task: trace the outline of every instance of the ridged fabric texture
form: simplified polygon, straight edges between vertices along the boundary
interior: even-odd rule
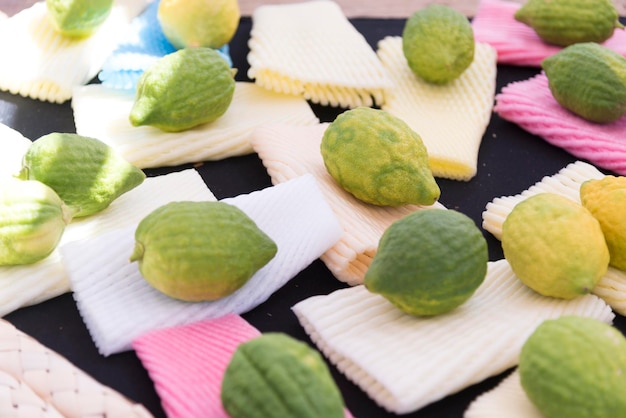
[[[482,214],[483,221],[482,227],[500,240],[502,236],[502,226],[508,214],[512,211],[516,204],[531,196],[544,192],[553,193],[566,197],[577,203],[580,203],[580,187],[586,180],[603,178],[604,174],[591,164],[581,161],[577,161],[568,165],[552,176],[547,176],[527,189],[516,195],[498,197],[487,203],[485,210]],[[601,298],[612,307],[614,311],[622,315],[626,315],[626,272],[609,266],[607,273],[602,277],[592,292]]]
[[[543,320],[571,314],[595,318],[611,324],[615,316],[610,307],[601,299],[593,295],[567,300],[544,297],[527,287],[515,276],[505,259],[489,263],[485,281],[468,301],[450,313],[433,317],[417,317],[408,315],[396,308],[383,297],[369,292],[363,285],[335,291],[329,295],[313,296],[298,303],[292,308],[304,329],[321,351],[345,376],[356,384],[382,407],[393,413],[402,414],[411,412],[515,366],[524,341]]]
[[[326,199],[341,223],[343,234],[340,240],[320,257],[337,279],[351,285],[362,284],[364,275],[376,252],[381,235],[391,223],[421,208],[415,205],[409,205],[397,207],[384,207],[365,204],[344,190],[339,185],[328,173],[324,165],[320,150],[321,139],[328,124],[320,124],[310,127],[297,127],[282,125],[265,125],[254,131],[251,141],[254,149],[261,159],[274,184],[279,184],[309,173],[315,177]],[[442,204],[436,203],[435,207],[443,208]]]
[[[434,85],[421,79],[412,72],[402,51],[402,37],[385,37],[378,44],[377,53],[393,83],[393,87],[388,91],[382,109],[403,120],[420,136],[428,151],[431,168],[434,176],[449,179],[467,181],[474,177],[477,171],[478,153],[483,136],[491,118],[496,86],[496,50],[487,43],[476,43],[474,61],[459,78],[444,85]]]
[[[113,9],[105,22],[88,38],[78,41],[62,36],[54,30],[48,19],[45,1],[39,2],[9,18],[0,21],[0,56],[6,57],[0,66],[0,90],[43,101],[62,103],[72,98],[73,87],[86,84],[95,77],[107,58],[126,34],[125,30],[133,19],[148,5],[148,0],[115,0]]]
[[[348,107],[380,105],[384,100],[384,91],[390,87],[390,80],[372,48],[346,17],[335,2],[327,0],[315,0],[300,3],[260,6],[253,12],[251,34],[249,42],[250,50],[247,59],[250,66],[248,76],[261,86],[271,90],[300,96],[315,103],[333,106]]]
[[[2,353],[0,360],[0,408],[3,417],[10,418],[58,417],[73,418],[96,417],[119,418],[148,418],[153,416],[142,405],[134,403],[109,387],[101,384],[64,357],[43,345],[33,338],[17,329],[8,321],[0,320],[0,349]]]
[[[150,126],[133,127],[128,116],[135,100],[134,93],[101,85],[89,85],[75,89],[72,105],[77,133],[97,138],[113,147],[131,163],[141,168],[164,167],[210,160],[218,160],[252,153],[250,142],[250,135],[257,126],[267,123],[281,123],[305,126],[320,123],[306,101],[300,97],[290,96],[269,91],[249,82],[237,82],[232,101],[226,113],[214,122],[181,132],[166,132]]]
[[[543,59],[560,51],[562,47],[547,44],[528,26],[514,19],[515,12],[521,7],[520,3],[504,0],[481,0],[476,13],[472,21],[472,25],[476,41],[489,43],[496,49],[499,63],[524,66],[539,67]],[[613,36],[602,44],[626,57],[626,31],[616,29]]]
[[[290,182],[244,195],[222,200],[243,210],[277,245],[278,251],[275,257],[255,274],[244,286],[234,293],[217,301],[192,303],[176,300],[157,291],[141,276],[137,264],[128,261],[134,246],[134,227],[120,229],[86,240],[73,242],[63,246],[61,250],[78,308],[100,353],[106,356],[130,349],[132,340],[145,333],[160,328],[187,324],[202,320],[217,318],[227,314],[239,314],[249,311],[269,298],[273,293],[316,259],[339,239],[341,232],[340,224],[318,189],[315,179],[311,176],[303,176]]]

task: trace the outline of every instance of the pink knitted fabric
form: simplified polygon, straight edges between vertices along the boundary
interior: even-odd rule
[[[514,19],[514,15],[521,4],[505,0],[482,0],[472,21],[472,25],[476,42],[487,42],[495,48],[498,54],[498,63],[522,66],[539,67],[543,59],[560,51],[561,47],[550,45],[541,40],[532,28]],[[626,56],[626,31],[616,29],[612,37],[602,44]]]
[[[543,72],[536,76],[524,81],[514,82],[504,87],[496,97],[495,112],[504,119],[517,124],[528,132],[541,137],[551,144],[564,149],[573,155],[621,175],[626,175],[626,115],[614,123],[600,124],[587,121],[563,108],[553,97],[548,86],[548,80]]]
[[[193,323],[189,325],[167,328],[144,334],[134,340],[132,345],[142,363],[155,385],[155,389],[161,400],[163,408],[169,418],[188,418],[201,417],[224,418],[228,417],[222,406],[220,396],[222,377],[232,355],[239,344],[260,335],[259,331],[238,315],[230,314],[220,318]]]

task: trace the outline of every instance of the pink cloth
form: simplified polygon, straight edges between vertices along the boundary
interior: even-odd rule
[[[522,66],[539,67],[543,59],[560,51],[561,47],[550,45],[541,40],[532,28],[514,19],[514,15],[521,4],[505,0],[482,0],[472,21],[472,25],[476,42],[490,43],[498,52],[498,63]],[[603,43],[603,45],[616,51],[626,57],[626,31],[616,29],[612,37]]]
[[[549,90],[547,78],[543,72],[527,80],[514,82],[504,87],[496,97],[494,112],[504,119],[517,124],[528,132],[541,137],[551,144],[564,149],[573,155],[621,175],[626,175],[626,115],[615,122],[607,124],[600,124],[587,121],[563,108],[554,98]]]
[[[205,320],[188,325],[162,329],[142,335],[134,340],[132,345],[154,384],[168,418],[192,418],[196,417],[229,418],[222,406],[220,395],[223,374],[232,356],[238,345],[260,335],[259,331],[238,315],[231,314],[214,320]]]

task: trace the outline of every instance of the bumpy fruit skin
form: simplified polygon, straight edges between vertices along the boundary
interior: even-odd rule
[[[234,94],[235,85],[234,74],[228,64],[217,51],[211,48],[184,48],[161,58],[151,67],[143,73],[138,81],[136,97],[128,119],[133,126],[149,125],[171,133],[190,129],[196,126],[214,121],[224,114],[230,105]]]
[[[47,11],[49,19],[55,29],[60,33],[65,36],[73,38],[84,38],[90,36],[108,17],[112,9],[114,0],[46,0]]]
[[[603,322],[594,319],[575,316],[564,316],[559,318],[545,321],[539,325],[526,341],[521,351],[518,369],[522,386],[529,398],[546,418],[626,418],[626,412],[626,368],[626,340],[619,330]]]
[[[522,282],[542,295],[565,299],[571,299],[591,292],[597,283],[607,271],[609,262],[609,252],[599,223],[587,209],[565,197],[551,193],[541,193],[525,199],[517,204],[505,219],[502,230],[502,246],[505,257],[515,274]]]
[[[263,418],[270,417],[293,418],[344,418],[344,406],[342,397],[321,355],[304,343],[282,333],[266,333],[258,337],[240,345],[235,352],[224,374],[221,395],[222,403],[229,416],[233,418]]]
[[[486,240],[471,218],[455,210],[425,209],[413,213],[393,223],[382,235],[377,252],[364,277],[364,285],[371,292],[380,294],[405,313],[418,316],[430,316],[446,313],[463,304],[469,299],[484,280],[487,271],[488,253]]]
[[[31,264],[44,259],[55,249],[61,238],[66,226],[72,219],[71,211],[51,188],[40,182],[29,180],[21,180],[11,177],[0,180],[0,265],[18,265]]]
[[[323,135],[320,149],[326,169],[342,188],[357,198],[367,203],[384,206],[397,206],[411,203],[431,206],[440,196],[440,189],[432,174],[427,151],[420,137],[403,121],[385,111],[366,107],[359,107],[342,113],[328,126]]]
[[[403,29],[402,40],[403,53],[411,69],[416,75],[429,82],[437,84],[445,84],[457,78],[470,66],[474,59],[475,45],[473,30],[469,21],[466,17],[448,6],[438,5],[431,5],[410,15]]]
[[[568,47],[554,55],[543,60],[542,67],[548,79],[550,91],[558,103],[565,108],[587,120],[599,123],[607,123],[615,121],[626,114],[626,58],[619,54],[603,46],[593,43],[580,43]]]
[[[239,5],[237,0],[160,0],[157,13],[157,17],[166,38],[178,49],[198,47],[220,48],[229,42],[234,35],[239,25],[240,13]]]
[[[243,286],[255,273],[275,256],[277,249],[275,242],[261,230],[243,211],[232,205],[222,202],[200,202],[183,201],[169,203],[153,211],[140,222],[135,233],[135,247],[130,260],[138,261],[140,271],[145,280],[158,290],[171,297],[190,302],[215,300],[229,295]]]
[[[591,42],[602,43],[613,35],[615,28],[625,28],[619,21],[619,15],[611,0],[529,0],[518,9],[514,16],[516,20],[531,27],[541,39],[548,43],[560,46],[568,46],[576,43]]]
[[[85,217],[102,211],[120,196],[141,184],[146,177],[143,171],[128,162],[111,147],[97,139],[70,133],[51,133],[36,139],[26,152],[19,178],[37,180],[51,187],[74,212],[74,217]]]
[[[618,269],[626,271],[626,177],[620,176],[607,175],[601,179],[588,180],[581,185],[580,192],[581,202],[592,214],[599,222],[606,240],[610,255],[610,265]]]

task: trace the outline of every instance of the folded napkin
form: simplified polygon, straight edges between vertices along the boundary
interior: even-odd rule
[[[499,64],[505,64],[534,67],[539,67],[543,59],[560,51],[562,47],[547,44],[538,36],[532,28],[514,19],[515,12],[521,7],[520,3],[507,0],[481,0],[472,22],[475,40],[479,42],[485,42],[491,44],[497,51],[498,60]],[[626,30],[615,30],[613,36],[602,44],[626,57]]]
[[[505,259],[489,262],[486,279],[468,301],[450,313],[433,317],[416,317],[405,314],[379,295],[371,293],[362,285],[339,290],[328,295],[314,296],[297,303],[293,309],[304,329],[325,356],[349,379],[357,384],[377,403],[392,413],[401,414],[412,412],[492,376],[499,374],[516,365],[519,353],[526,339],[543,320],[573,314],[594,318],[610,323],[615,317],[610,307],[595,295],[587,295],[571,300],[544,297],[528,288],[515,276]]]
[[[221,159],[253,153],[248,137],[254,128],[264,123],[281,123],[299,125],[311,125],[319,122],[313,111],[305,100],[301,98],[269,91],[249,82],[237,82],[233,99],[226,113],[214,122],[181,132],[166,132],[151,126],[134,127],[130,124],[129,115],[135,99],[134,92],[112,88],[101,85],[89,85],[75,89],[72,104],[77,134],[97,138],[113,147],[129,161],[140,168],[146,168],[181,165],[186,163]]]
[[[135,90],[137,82],[142,73],[152,65],[160,58],[168,54],[177,51],[175,47],[169,42],[163,33],[157,15],[160,0],[156,0],[149,4],[141,14],[132,20],[129,26],[128,34],[119,44],[103,64],[98,76],[102,84],[108,87],[124,89]],[[232,67],[232,61],[229,54],[229,49],[227,45],[217,50]]]
[[[70,99],[75,86],[86,84],[95,77],[107,58],[126,34],[130,21],[146,7],[148,0],[115,0],[112,11],[104,23],[90,37],[80,40],[75,40],[61,35],[54,30],[48,19],[45,1],[38,2],[7,19],[0,21],[0,54],[3,58],[0,67],[0,90],[44,101],[62,103]]]
[[[253,13],[249,45],[250,51],[247,57],[250,67],[247,75],[259,85],[271,90],[301,96],[315,103],[343,107],[370,106],[383,103],[385,91],[390,87],[390,80],[372,48],[346,17],[337,3],[329,0],[314,0],[297,3],[259,6]]]
[[[385,37],[378,44],[378,55],[393,82],[393,87],[389,89],[382,109],[403,120],[420,136],[428,151],[431,168],[434,176],[444,178],[467,181],[474,177],[477,171],[478,153],[483,136],[491,118],[496,88],[496,53],[494,48],[485,43],[477,43],[473,62],[465,72],[457,79],[444,85],[436,85],[426,82],[415,75],[409,67],[402,51],[402,37]]]
[[[8,321],[0,320],[0,344],[2,355],[0,359],[0,408],[2,417],[58,417],[73,418],[96,417],[119,418],[148,418],[152,416],[143,406],[128,399],[111,388],[100,383],[59,354],[40,343],[30,336],[17,329]]]
[[[136,226],[120,229],[88,240],[74,241],[60,247],[78,309],[100,353],[106,356],[130,349],[132,340],[145,333],[164,327],[188,324],[199,320],[215,318],[231,313],[240,314],[250,310],[266,300],[277,290],[316,259],[339,239],[341,231],[338,221],[319,190],[313,176],[303,176],[290,182],[248,194],[222,200],[241,209],[257,223],[258,227],[271,237],[279,248],[276,256],[235,293],[216,301],[193,303],[173,299],[156,290],[141,276],[137,264],[129,261],[135,243],[134,236]]]
[[[35,264],[16,266],[0,266],[0,317],[24,306],[33,305],[70,291],[70,284],[60,252],[60,247],[69,242],[90,238],[106,232],[138,223],[141,219],[153,210],[166,203],[177,200],[216,200],[197,171],[192,169],[160,176],[147,178],[141,185],[119,197],[104,211],[89,217],[74,219],[66,228],[58,246],[50,256]]]
[[[527,80],[513,82],[503,87],[500,93],[496,95],[496,103],[493,110],[502,118],[518,125],[525,130],[542,138],[547,142],[565,150],[576,157],[590,161],[600,167],[613,171],[618,174],[626,175],[626,142],[623,138],[626,134],[626,115],[612,123],[601,124],[588,121],[567,110],[558,103],[550,91],[547,76],[543,72]]]
[[[310,174],[315,177],[326,199],[341,223],[343,234],[340,240],[320,257],[338,280],[352,285],[362,283],[364,275],[376,252],[381,235],[390,224],[408,214],[423,207],[415,205],[408,205],[397,207],[384,207],[365,204],[341,188],[338,184],[328,173],[324,165],[320,150],[321,139],[328,124],[320,124],[308,127],[299,127],[267,124],[255,130],[251,140],[254,150],[258,154],[271,177],[273,184],[278,184],[305,174]],[[435,203],[435,207],[444,208],[440,203]]]
[[[516,204],[531,196],[544,192],[553,193],[566,197],[577,203],[581,203],[580,194],[580,187],[586,180],[603,178],[604,174],[592,165],[581,161],[577,161],[568,165],[555,174],[544,178],[527,189],[516,195],[496,197],[492,201],[487,203],[485,210],[482,214],[482,227],[498,239],[502,238],[502,226],[508,214],[512,211]],[[591,292],[601,298],[611,306],[615,312],[626,316],[626,272],[609,266],[607,273],[603,276]]]

